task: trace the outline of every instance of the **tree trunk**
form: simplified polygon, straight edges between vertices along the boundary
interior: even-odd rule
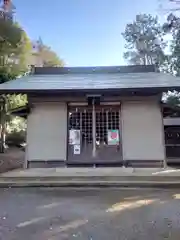
[[[0,153],[4,153],[4,148],[5,150],[4,146],[5,148],[5,139],[4,134],[5,136],[4,124],[1,124],[1,130],[0,143]]]
[[[4,153],[5,147],[5,141],[6,125],[6,100],[4,96],[1,96],[0,100],[1,100],[1,125],[0,140],[0,153]]]
[[[1,140],[0,149],[0,153],[4,153],[5,147],[5,141],[6,136],[5,132],[6,134],[6,129],[5,125],[7,124],[3,123],[1,125]]]

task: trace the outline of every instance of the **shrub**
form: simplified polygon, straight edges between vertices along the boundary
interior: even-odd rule
[[[13,131],[15,132],[8,133],[6,136],[6,144],[10,146],[20,146],[20,144],[24,143],[26,140],[26,132],[24,131],[18,131],[20,132]]]

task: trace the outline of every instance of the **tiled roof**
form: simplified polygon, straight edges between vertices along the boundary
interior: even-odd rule
[[[150,71],[151,72],[132,72],[128,73],[115,71],[117,72],[110,71],[110,70],[106,72],[102,71],[101,72],[95,71],[90,73],[89,74],[87,70],[86,73],[73,72],[59,73],[58,72],[51,74],[45,73],[47,74],[38,73],[30,75],[14,80],[10,81],[6,83],[0,84],[0,91],[19,91],[32,90],[36,91],[41,90],[75,90],[111,89],[132,89],[155,88],[176,88],[180,89],[180,78],[167,74]]]

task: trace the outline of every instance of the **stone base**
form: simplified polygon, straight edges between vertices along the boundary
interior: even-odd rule
[[[28,161],[27,168],[51,168],[62,167],[66,166],[66,165],[65,161],[61,160],[44,161],[39,161],[39,160],[37,161]]]
[[[125,161],[125,165],[126,167],[141,168],[163,168],[164,166],[164,161],[162,160],[127,160]]]
[[[35,161],[28,161],[28,168],[49,168],[66,167],[64,166],[71,167],[113,167],[117,167],[136,168],[162,168],[164,165],[164,161],[162,160],[130,160],[115,162],[76,162],[70,161],[72,162],[61,160],[42,161],[38,160],[37,161],[33,160]]]

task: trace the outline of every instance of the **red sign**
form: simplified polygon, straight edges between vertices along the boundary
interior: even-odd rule
[[[117,137],[117,132],[111,132],[111,139],[117,139],[118,135]]]

